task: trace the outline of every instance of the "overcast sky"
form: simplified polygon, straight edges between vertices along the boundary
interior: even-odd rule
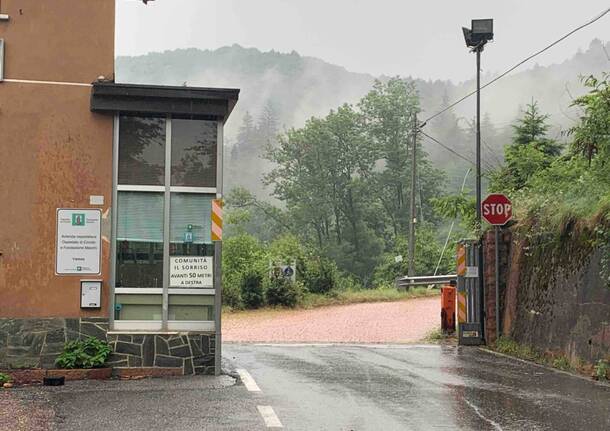
[[[410,75],[422,78],[462,80],[470,78],[474,75],[474,55],[467,53],[460,26],[470,26],[470,18],[494,18],[495,41],[485,50],[482,66],[484,71],[495,72],[502,70],[595,16],[610,6],[609,0],[343,0],[153,0],[145,6],[140,0],[117,0],[116,55],[136,55],[151,52],[190,47],[213,49],[236,43],[246,47],[287,52],[294,50],[303,55],[314,56],[356,72],[366,72],[376,75]],[[574,54],[579,48],[585,49],[593,38],[610,41],[610,13],[603,18],[536,59],[540,65],[560,62]]]

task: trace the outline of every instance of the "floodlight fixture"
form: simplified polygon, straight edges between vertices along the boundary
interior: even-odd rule
[[[489,41],[493,40],[493,19],[473,19],[471,22],[471,28],[462,27],[465,40],[467,47],[475,48],[483,46]]]

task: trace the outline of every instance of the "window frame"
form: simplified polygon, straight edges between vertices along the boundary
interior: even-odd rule
[[[216,122],[217,129],[216,138],[216,187],[171,186],[172,115],[165,115],[165,160],[164,185],[140,185],[118,184],[119,165],[120,125],[121,111],[114,114],[113,144],[112,201],[110,275],[110,327],[112,331],[148,331],[165,332],[188,331],[215,332],[219,336],[221,304],[217,289],[220,284],[220,263],[216,260],[220,258],[220,242],[213,243],[214,255],[213,274],[213,288],[169,288],[170,234],[170,209],[172,193],[189,193],[213,196],[220,199],[222,189],[223,123],[222,118],[204,118],[200,120]],[[163,288],[116,287],[116,273],[118,212],[117,207],[119,192],[162,192],[164,201],[163,236]],[[115,320],[115,296],[118,294],[162,295],[162,320]],[[214,320],[198,321],[169,320],[169,295],[214,295]]]

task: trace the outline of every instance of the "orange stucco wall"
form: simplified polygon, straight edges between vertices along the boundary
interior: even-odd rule
[[[89,112],[90,87],[7,82],[0,85],[0,317],[51,317],[108,316],[109,235],[112,176],[112,117]],[[5,40],[5,79],[90,83],[101,75],[112,77],[114,65],[114,0],[2,0],[0,13],[11,15],[8,22],[0,21],[0,37]],[[103,213],[102,277],[55,276],[56,208],[101,208]],[[80,278],[100,278],[104,280],[102,310],[80,310]],[[104,206],[89,206],[89,195],[104,195]]]

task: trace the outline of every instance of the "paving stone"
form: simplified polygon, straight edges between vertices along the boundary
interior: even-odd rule
[[[115,352],[120,353],[124,353],[136,356],[141,356],[141,346],[135,344],[118,341],[115,348]]]
[[[167,341],[162,337],[160,336],[155,336],[155,351],[157,355],[161,354],[162,355],[168,355],[169,357],[169,350]]]
[[[80,332],[76,332],[69,330],[67,330],[65,334],[66,342],[69,341],[79,340],[81,337],[81,336]]]
[[[184,375],[190,375],[194,374],[194,369],[192,360],[189,358],[190,359],[185,359],[184,364]]]
[[[175,347],[186,344],[182,339],[181,337],[173,337],[168,340],[168,344],[170,348],[173,347]]]
[[[104,341],[106,340],[106,331],[102,329],[96,325],[92,323],[87,323],[81,322],[81,331],[82,335],[87,336],[91,336]]]
[[[68,318],[69,319],[65,319],[65,327],[66,331],[70,331],[78,333],[80,333],[80,319]]]
[[[65,342],[66,336],[65,338],[65,333],[64,328],[59,328],[61,329],[55,329],[50,331],[46,333],[46,342],[48,343]]]
[[[9,334],[13,334],[21,331],[23,326],[24,319],[0,319],[0,330],[4,331]]]
[[[155,364],[153,365],[160,367],[183,367],[185,361],[181,358],[171,357],[172,356],[157,355],[155,358]]]
[[[191,357],[192,355],[191,351],[188,345],[184,346],[181,346],[173,348],[170,348],[170,354],[177,357],[186,358]]]
[[[208,366],[213,366],[215,360],[214,356],[199,356],[201,357],[196,357],[192,358],[193,363],[195,367]]]
[[[125,360],[127,359],[127,355],[114,352],[112,352],[109,356],[107,360],[108,361],[114,361]]]
[[[8,334],[4,332],[0,332],[0,348],[2,347],[6,347],[8,343]]]
[[[142,365],[142,358],[138,356],[131,356],[131,354],[128,358],[128,366],[131,367],[141,367]]]
[[[155,348],[155,335],[146,335],[143,342],[142,347],[142,362],[143,366],[151,366],[154,364]]]
[[[132,342],[132,336],[130,335],[121,334],[119,335],[118,336],[118,341],[127,342]]]
[[[144,340],[144,336],[140,335],[134,335],[132,338],[132,342],[138,344],[142,344]]]
[[[64,350],[65,344],[65,343],[60,342],[58,343],[46,343],[40,353],[45,354],[59,354]]]
[[[57,354],[45,354],[40,356],[40,364],[41,368],[56,368],[55,361],[59,355]]]
[[[203,356],[204,354],[200,346],[200,340],[198,340],[194,338],[190,338],[189,340],[192,354],[194,356]]]

